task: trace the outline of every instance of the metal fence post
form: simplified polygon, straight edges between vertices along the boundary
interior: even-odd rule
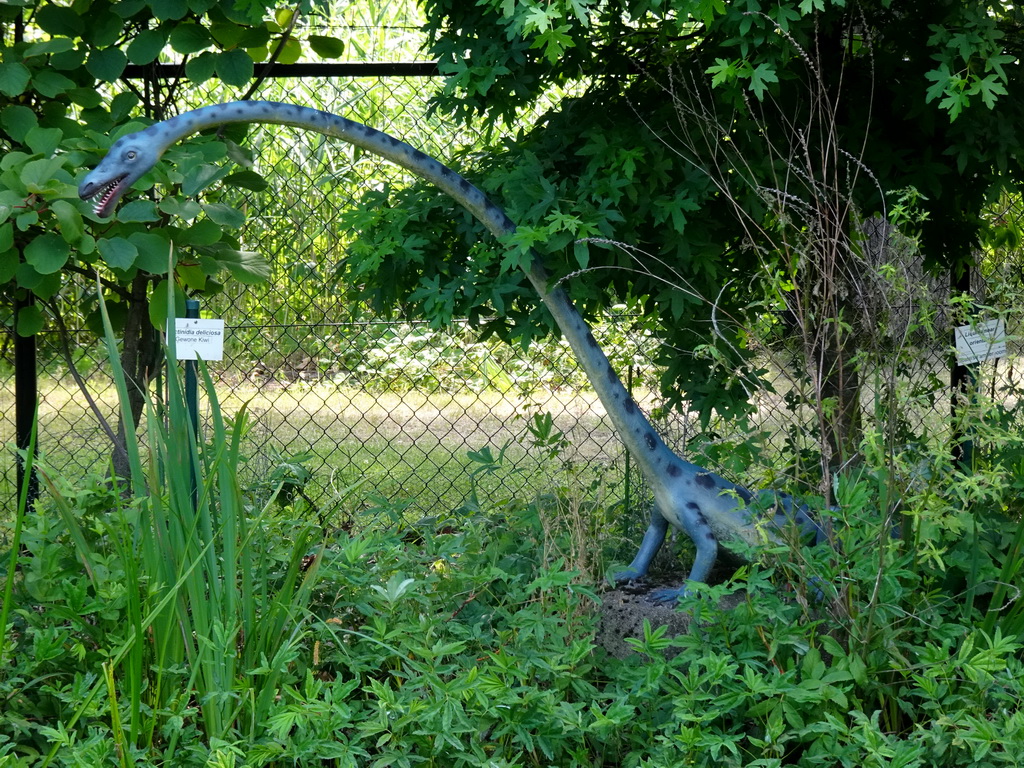
[[[625,467],[624,472],[624,509],[628,515],[632,508],[631,501],[632,482],[631,477],[631,455],[628,448],[625,446],[623,450]],[[626,384],[629,395],[635,399],[633,391],[633,384],[634,366],[631,364],[627,366],[627,380]]]
[[[37,352],[37,336],[22,336],[17,333],[17,317],[21,310],[35,305],[35,297],[29,292],[23,297],[16,297],[14,301],[14,332],[13,341],[15,376],[15,417],[16,445],[19,450],[28,450],[31,444],[32,429],[37,416],[38,391]],[[28,506],[38,497],[38,479],[33,475],[28,480]],[[25,461],[19,458],[17,464],[17,489],[21,489],[25,481]]]
[[[977,365],[961,365],[954,350],[950,374],[950,392],[952,437],[952,460],[962,471],[971,472],[974,465],[974,441],[971,437],[973,430],[961,424],[964,407],[974,401],[974,391],[977,384]],[[971,280],[972,270],[968,267],[962,269],[958,275],[956,270],[951,271],[951,294],[969,295],[971,290]],[[972,307],[970,315],[975,315]],[[954,328],[951,333],[957,333]]]
[[[199,423],[197,366],[198,360],[185,360],[184,365],[184,388],[185,402],[192,430],[192,434],[198,448],[201,444]],[[198,319],[200,303],[197,299],[186,299],[185,304],[186,309],[185,314],[186,319]],[[197,468],[194,464],[191,469],[191,486],[193,509],[198,509],[198,485]]]

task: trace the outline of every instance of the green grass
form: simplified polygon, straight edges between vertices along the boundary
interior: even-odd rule
[[[324,511],[339,518],[379,507],[379,499],[410,504],[410,516],[447,512],[463,505],[474,489],[482,498],[497,501],[546,490],[558,465],[547,468],[518,442],[525,437],[529,414],[546,408],[555,414],[556,425],[568,434],[572,447],[565,460],[604,466],[621,462],[622,453],[593,393],[536,392],[527,398],[492,391],[452,394],[414,391],[373,393],[337,385],[297,383],[287,387],[244,384],[221,388],[223,412],[230,417],[246,404],[251,425],[242,445],[242,486],[254,486],[267,477],[281,461],[308,454],[306,465],[313,474],[305,493]],[[77,388],[63,379],[48,378],[40,382],[40,452],[50,465],[71,475],[106,472],[108,445]],[[496,454],[508,444],[505,462],[484,477],[474,480],[469,452],[489,448]],[[3,389],[0,393],[0,427],[5,441],[14,441],[13,395]],[[116,389],[109,385],[92,387],[91,394],[112,425],[117,407]],[[4,498],[13,498],[14,466],[8,461],[3,478]],[[355,494],[345,490],[359,481],[363,484]]]
[[[81,394],[70,379],[42,377],[38,383],[39,415],[39,453],[50,460],[51,465],[67,471],[68,475],[102,471],[107,461],[108,450],[95,418],[88,408]],[[13,446],[15,441],[15,398],[13,385],[0,388],[0,441],[5,446]],[[112,382],[106,380],[102,386],[93,386],[91,393],[107,419],[112,422],[117,409],[117,394]],[[0,500],[14,499],[16,467],[13,455],[7,451],[0,472]],[[0,502],[0,507],[8,506]]]
[[[310,452],[313,478],[306,492],[322,508],[335,514],[334,524],[342,524],[346,517],[377,508],[382,500],[407,504],[407,518],[448,513],[465,505],[474,491],[481,501],[493,503],[549,490],[559,466],[555,461],[547,465],[520,443],[526,433],[526,401],[514,401],[498,392],[449,394],[413,392],[371,394],[328,385],[300,386],[269,392],[238,388],[224,401],[228,410],[246,401],[255,422],[244,447],[248,457],[247,474],[255,479],[270,469],[278,457]],[[547,406],[562,411],[556,419],[559,427],[572,435],[574,448],[569,461],[606,466],[622,460],[618,445],[591,397],[578,394]],[[469,452],[490,448],[495,456],[506,446],[505,461],[484,475],[473,476],[478,465],[469,458]],[[346,495],[346,488],[361,482],[358,493]]]
[[[521,445],[531,413],[550,411],[572,447],[561,458],[606,471],[624,496],[625,455],[592,392],[566,387],[534,390],[527,395],[503,386],[450,392],[407,388],[397,391],[376,391],[326,380],[315,382],[271,380],[256,384],[238,373],[217,371],[217,387],[229,416],[247,403],[252,427],[242,445],[242,482],[247,488],[259,484],[283,462],[304,456],[312,477],[304,490],[321,512],[340,522],[378,507],[381,499],[409,505],[409,517],[458,509],[474,490],[487,502],[546,491],[558,466],[545,467]],[[706,430],[692,417],[674,415],[658,424],[671,445],[684,456],[746,484],[814,494],[821,469],[816,466],[817,438],[808,427],[814,420],[809,408],[786,405],[793,386],[784,370],[767,362],[768,378],[776,382],[775,391],[759,390],[752,395],[756,410],[746,422],[714,421]],[[65,375],[44,375],[40,381],[39,449],[50,465],[70,476],[106,472],[109,447],[77,386]],[[899,384],[900,416],[911,433],[932,443],[948,443],[948,401],[946,392],[916,391],[904,380]],[[89,371],[89,388],[99,407],[112,423],[117,409],[115,393],[102,366]],[[468,452],[489,448],[496,453],[510,444],[504,464],[474,482]],[[0,440],[9,445],[14,439],[14,397],[11,387],[0,387]],[[0,499],[14,499],[15,464],[10,454],[0,470]],[[864,381],[865,412],[892,413],[887,403],[873,403],[879,384],[873,377]],[[937,380],[936,371],[925,365],[914,380]],[[648,410],[658,401],[646,391],[639,398]],[[362,483],[356,493],[347,490],[355,483]]]
[[[494,389],[453,393],[414,390],[374,392],[329,382],[253,383],[227,377],[217,384],[228,416],[247,404],[252,426],[242,445],[242,482],[247,488],[261,483],[281,462],[303,456],[312,475],[305,491],[321,512],[338,521],[377,508],[381,499],[409,505],[409,516],[443,513],[461,507],[475,488],[484,502],[547,491],[558,465],[547,467],[522,446],[531,413],[551,411],[557,427],[566,433],[571,447],[562,459],[604,470],[623,496],[624,454],[592,392],[535,391],[526,396]],[[814,450],[813,434],[794,425],[811,422],[805,408],[793,414],[783,400],[789,388],[778,371],[779,391],[756,393],[757,410],[746,425],[715,422],[707,432],[689,418],[675,417],[661,425],[670,443],[689,458],[749,484],[801,490],[799,473],[784,461],[798,450]],[[50,465],[70,475],[106,472],[109,448],[79,390],[67,377],[41,378],[39,449]],[[926,395],[913,402],[904,394],[901,413],[918,432],[938,441],[949,432],[943,396],[936,407]],[[489,448],[495,453],[509,444],[505,463],[474,482],[468,452]],[[103,414],[114,423],[116,391],[97,374],[90,378],[91,392]],[[14,397],[10,388],[0,388],[0,440],[14,443]],[[0,499],[14,499],[15,462],[9,457],[0,472]],[[871,400],[871,382],[865,382],[865,401]],[[655,401],[649,394],[641,398],[648,409]],[[347,491],[355,483],[362,483],[357,493]]]

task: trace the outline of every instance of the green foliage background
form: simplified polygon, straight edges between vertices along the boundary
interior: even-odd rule
[[[586,313],[620,300],[636,303],[664,343],[665,394],[702,412],[743,410],[745,366],[740,328],[752,322],[751,306],[763,294],[750,278],[762,268],[770,274],[785,268],[765,190],[781,189],[794,205],[829,205],[804,195],[812,183],[846,198],[862,220],[892,208],[896,190],[916,189],[924,214],[918,226],[926,262],[959,271],[972,263],[985,228],[982,211],[1000,190],[1016,184],[1019,164],[1021,10],[1001,3],[783,2],[633,2],[471,3],[441,0],[424,3],[430,47],[447,79],[436,108],[456,120],[518,124],[516,137],[467,159],[520,226],[512,243],[540,249]],[[353,214],[367,246],[355,245],[354,283],[380,307],[413,290],[434,298],[424,310],[442,316],[497,315],[493,330],[504,337],[531,338],[546,326],[507,255],[482,253],[473,227],[428,189],[368,193],[362,211]],[[727,363],[718,367],[677,350],[692,350],[704,341],[712,311],[737,322],[722,329]],[[725,134],[696,155],[685,138],[699,120],[720,121]],[[551,92],[569,92],[538,120],[520,122],[520,110],[536,106]],[[746,164],[725,189],[718,182],[728,146]],[[424,242],[440,242],[453,256],[442,263],[420,257]],[[816,122],[822,101],[834,107],[828,127]],[[856,221],[840,223],[848,238],[856,241]],[[379,212],[390,204],[408,212],[392,218]],[[744,216],[765,229],[754,235]]]

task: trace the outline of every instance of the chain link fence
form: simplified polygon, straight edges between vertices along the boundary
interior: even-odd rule
[[[311,475],[303,490],[308,501],[323,509],[356,510],[372,506],[409,505],[422,512],[455,509],[476,498],[507,500],[515,496],[543,491],[564,461],[617,469],[619,485],[625,468],[620,449],[566,344],[552,341],[525,351],[494,343],[480,343],[466,324],[440,332],[420,323],[382,321],[338,304],[333,275],[355,233],[342,231],[336,217],[369,185],[408,183],[405,173],[337,141],[280,126],[255,126],[247,140],[255,167],[272,186],[242,202],[250,214],[241,236],[244,246],[263,255],[271,264],[271,279],[259,287],[235,284],[202,305],[202,316],[224,318],[227,328],[224,362],[211,364],[220,399],[230,413],[246,404],[250,417],[243,483],[269,494],[268,480],[281,468]],[[48,464],[69,475],[106,472],[110,449],[71,370],[77,374],[107,422],[116,424],[117,405],[103,350],[92,328],[60,328],[59,316],[45,307],[50,322],[37,339],[40,365],[39,449]],[[460,136],[428,116],[428,100],[435,83],[429,77],[321,79],[281,83],[271,80],[257,98],[286,99],[344,114],[391,133],[444,160],[474,136]],[[605,326],[620,370],[651,371],[649,338],[623,317]],[[547,466],[529,457],[530,425],[539,414],[549,414],[573,447]],[[13,379],[0,379],[3,441],[13,443]],[[59,306],[68,311],[94,287],[70,277]],[[196,105],[232,98],[215,88],[193,96]],[[5,498],[13,498],[14,461],[4,466]],[[486,449],[502,459],[487,466],[469,456]],[[12,370],[10,337],[4,335],[2,364]]]
[[[247,139],[255,167],[272,187],[245,200],[250,214],[240,239],[270,260],[271,280],[260,286],[231,285],[202,306],[202,316],[226,319],[225,361],[212,365],[220,400],[230,413],[246,404],[251,417],[243,482],[256,493],[269,493],[269,480],[293,471],[309,503],[336,520],[369,509],[411,509],[408,515],[445,512],[476,503],[499,503],[523,495],[556,491],[568,479],[634,506],[642,497],[629,473],[629,463],[566,344],[549,340],[524,351],[477,340],[474,329],[462,324],[442,332],[423,324],[385,322],[338,305],[333,277],[355,233],[341,229],[338,216],[368,186],[406,183],[405,173],[336,141],[279,126],[256,126]],[[765,359],[772,388],[751,391],[755,415],[745,422],[702,425],[680,414],[665,414],[657,421],[669,440],[695,460],[735,477],[738,463],[756,468],[743,481],[784,486],[813,442],[812,416],[795,393],[801,378],[782,343],[780,352]],[[90,329],[72,328],[62,335],[54,317],[40,337],[40,450],[52,466],[70,475],[105,471],[109,449],[65,361],[68,355],[99,407],[112,422],[116,406],[102,350]],[[474,139],[430,117],[427,101],[436,82],[424,77],[268,81],[256,98],[284,99],[340,113],[384,130],[443,160]],[[863,398],[867,419],[883,418],[880,400],[898,398],[906,434],[949,441],[948,349],[928,339],[895,376],[866,379]],[[597,329],[597,336],[644,408],[658,411],[654,342],[634,317],[612,316]],[[14,442],[12,376],[0,378],[2,440]],[[569,441],[557,455],[531,445],[545,429],[544,413]],[[14,461],[6,461],[3,472],[3,499],[14,498]],[[91,287],[70,279],[62,300],[71,305]],[[195,95],[195,105],[232,98],[212,87]],[[9,324],[0,343],[3,371],[11,371]]]

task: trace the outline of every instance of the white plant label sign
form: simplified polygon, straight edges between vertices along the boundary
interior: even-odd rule
[[[224,319],[215,319],[175,318],[174,324],[176,360],[191,360],[218,361],[223,359],[224,333]]]
[[[1007,339],[1004,319],[997,319],[971,325],[960,326],[955,329],[955,341],[958,363],[962,366],[1007,357]]]

